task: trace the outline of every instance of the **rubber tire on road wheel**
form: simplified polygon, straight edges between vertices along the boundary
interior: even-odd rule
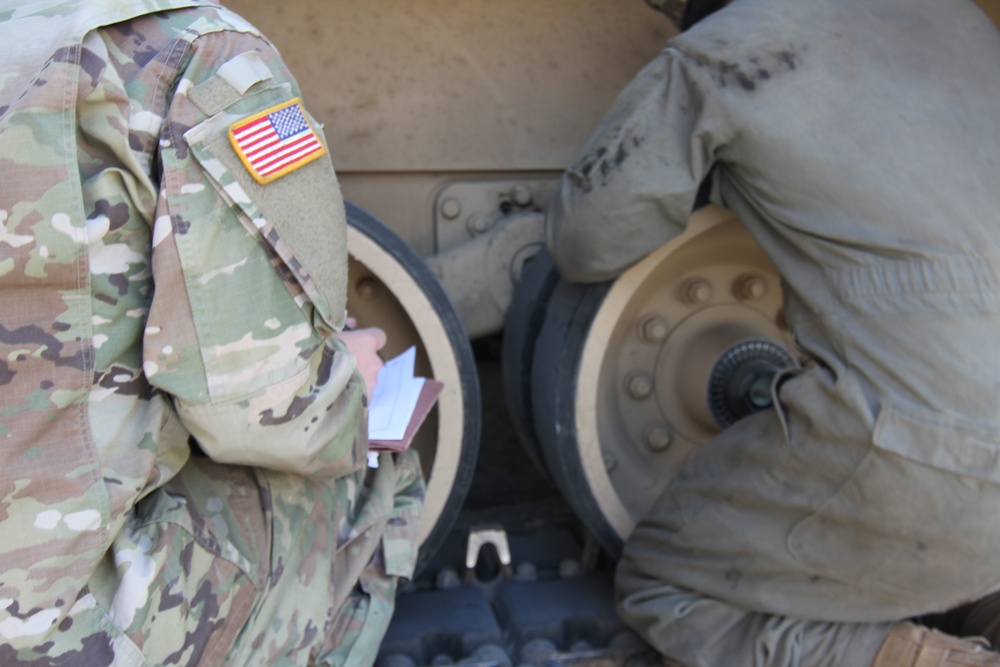
[[[503,338],[502,361],[503,386],[509,414],[516,434],[529,457],[541,471],[547,474],[540,443],[537,438],[533,421],[532,392],[532,367],[534,362],[536,339],[544,321],[549,299],[560,281],[559,274],[544,248],[526,263],[507,312]]]
[[[470,487],[478,453],[481,421],[480,391],[475,361],[465,329],[453,306],[437,280],[417,253],[393,231],[358,206],[346,201],[349,258],[348,313],[357,319],[359,327],[378,326],[387,332],[388,342],[382,353],[386,359],[392,358],[414,345],[417,349],[416,375],[436,378],[446,384],[436,406],[416,437],[413,445],[419,454],[428,485],[421,525],[421,544],[417,568],[421,569],[433,556],[452,528]]]
[[[591,323],[609,289],[609,284],[582,285],[559,281],[547,303],[547,315],[537,337],[531,375],[533,390],[531,394],[534,430],[546,469],[564,497],[601,546],[615,558],[619,557],[623,541],[611,524],[589,485],[579,444],[576,415],[573,406],[577,390],[578,374],[585,342]]]

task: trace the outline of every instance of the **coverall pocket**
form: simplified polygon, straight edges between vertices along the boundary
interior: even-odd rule
[[[853,473],[824,505],[793,527],[788,537],[788,549],[815,574],[838,580],[851,587],[883,592],[911,614],[943,609],[972,599],[998,587],[1000,576],[993,559],[1000,548],[1000,532],[995,511],[1000,499],[997,465],[1000,438],[990,429],[885,406],[879,414],[869,451]]]
[[[903,411],[886,405],[880,412],[873,438],[876,446],[932,467],[984,481],[1000,483],[1000,428],[971,423],[967,420],[947,419],[935,414],[919,414],[913,410]]]

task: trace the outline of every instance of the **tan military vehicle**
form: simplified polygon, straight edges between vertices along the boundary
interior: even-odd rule
[[[299,79],[308,108],[322,123],[349,207],[351,255],[349,309],[362,323],[382,326],[389,332],[388,357],[417,345],[419,373],[444,381],[446,389],[417,443],[428,478],[420,577],[404,592],[380,662],[398,667],[458,661],[517,665],[553,657],[569,663],[594,650],[616,661],[634,648],[613,617],[607,570],[636,520],[691,451],[734,419],[770,404],[769,381],[776,369],[795,362],[786,339],[778,275],[731,214],[710,206],[695,212],[687,232],[608,285],[584,287],[561,282],[540,250],[543,210],[555,179],[574,158],[620,89],[661,49],[676,27],[640,0],[289,0],[231,0],[226,3],[271,37]],[[473,483],[492,486],[471,513],[465,503]],[[1000,0],[978,1],[997,23],[1000,19]]]

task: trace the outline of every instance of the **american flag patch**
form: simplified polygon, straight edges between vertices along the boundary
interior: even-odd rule
[[[230,127],[229,138],[240,159],[257,182],[266,184],[302,166],[323,155],[326,151],[322,143],[303,113],[300,100],[296,98],[239,121]]]

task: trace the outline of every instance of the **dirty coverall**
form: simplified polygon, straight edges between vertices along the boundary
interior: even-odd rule
[[[1000,589],[1000,345],[1000,33],[969,0],[737,0],[677,37],[625,89],[556,190],[546,222],[549,250],[566,279],[606,281],[682,231],[703,180],[710,179],[712,201],[734,210],[783,276],[786,316],[806,366],[775,378],[775,409],[747,417],[708,442],[685,464],[626,542],[616,579],[620,614],[663,653],[689,667],[869,665],[893,621],[953,607]]]
[[[368,469],[364,386],[352,356],[334,334],[345,324],[346,226],[342,198],[318,125],[303,108],[296,83],[271,45],[239,16],[208,2],[169,0],[45,0],[2,4],[0,11],[0,598],[0,665],[281,665],[371,664],[391,614],[397,578],[413,573],[423,483],[415,455],[381,455],[378,469]],[[228,135],[260,115],[282,141],[307,140],[278,167]],[[191,436],[207,456],[192,456]]]

